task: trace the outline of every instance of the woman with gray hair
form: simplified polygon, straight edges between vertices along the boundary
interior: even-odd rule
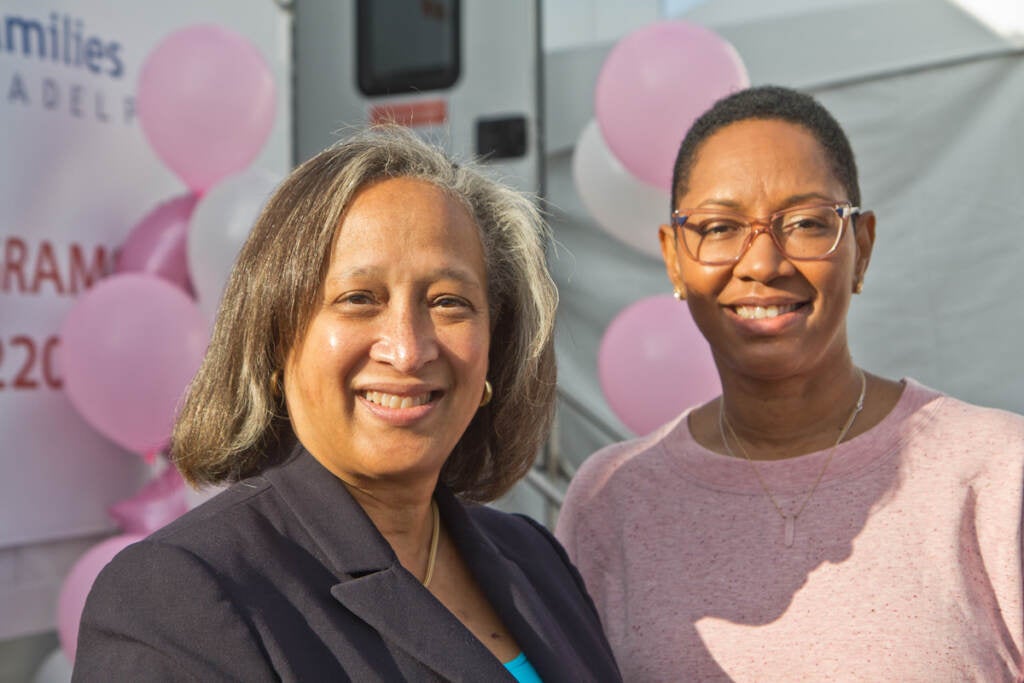
[[[229,280],[205,361],[189,389],[173,437],[173,459],[188,481],[200,484],[234,483],[224,492],[115,558],[97,580],[83,615],[74,680],[428,680],[617,681],[620,677],[592,604],[575,569],[553,537],[534,521],[476,504],[495,499],[526,473],[550,426],[555,385],[552,332],[557,295],[544,263],[544,226],[531,200],[450,159],[402,128],[385,127],[368,130],[316,156],[293,172],[270,199],[244,247]]]

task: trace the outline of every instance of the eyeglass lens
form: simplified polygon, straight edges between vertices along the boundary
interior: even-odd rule
[[[824,257],[836,246],[844,220],[834,206],[814,206],[810,207],[800,207],[773,215],[769,226],[776,243],[785,255],[797,259],[810,259]],[[707,263],[725,263],[735,261],[744,251],[753,229],[750,219],[726,212],[710,211],[692,211],[687,214],[681,233],[687,250],[696,260]]]

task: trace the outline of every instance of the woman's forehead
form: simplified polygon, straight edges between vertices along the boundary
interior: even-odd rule
[[[690,205],[697,199],[719,198],[739,201],[744,197],[761,194],[768,196],[787,196],[818,193],[840,199],[845,193],[833,170],[825,149],[809,130],[800,125],[775,119],[763,120],[757,119],[733,123],[712,134],[699,148],[688,179],[684,203]]]

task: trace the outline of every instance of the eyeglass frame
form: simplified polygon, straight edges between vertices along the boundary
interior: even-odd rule
[[[780,253],[788,259],[799,261],[811,261],[822,260],[834,254],[842,240],[844,229],[848,218],[853,228],[852,220],[863,212],[861,208],[848,202],[839,202],[832,204],[825,203],[817,204],[803,204],[776,211],[766,217],[755,217],[724,209],[719,213],[743,219],[750,231],[737,255],[730,260],[720,261],[704,261],[690,251],[685,239],[683,241],[684,249],[691,259],[703,265],[716,266],[734,264],[740,261],[750,248],[757,236],[762,233],[767,234]],[[819,256],[807,257],[791,256],[782,245],[771,227],[773,221],[777,216],[798,210],[825,207],[833,209],[841,220],[839,230],[834,243],[827,252]],[[671,223],[676,251],[679,252],[679,229],[686,229],[686,219],[693,213],[708,213],[708,209],[675,209],[671,215]]]

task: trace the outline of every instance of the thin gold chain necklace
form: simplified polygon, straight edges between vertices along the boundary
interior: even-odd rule
[[[428,588],[433,576],[436,560],[440,530],[439,511],[435,500],[431,498],[431,508],[433,525],[432,530],[428,554],[427,568],[422,584],[424,587]]]
[[[719,402],[719,430],[724,446],[731,457],[736,457],[726,437],[726,427],[742,452],[744,458],[750,465],[761,487],[778,514],[785,521],[785,531],[784,540],[786,547],[792,547],[795,535],[795,523],[810,501],[829,466],[835,452],[849,431],[858,415],[863,409],[866,392],[866,377],[863,371],[858,369],[861,380],[860,394],[854,407],[835,442],[829,451],[824,463],[807,495],[795,513],[787,513],[779,504],[766,484],[756,464],[749,455],[745,447],[725,415],[724,404],[724,395]]]

